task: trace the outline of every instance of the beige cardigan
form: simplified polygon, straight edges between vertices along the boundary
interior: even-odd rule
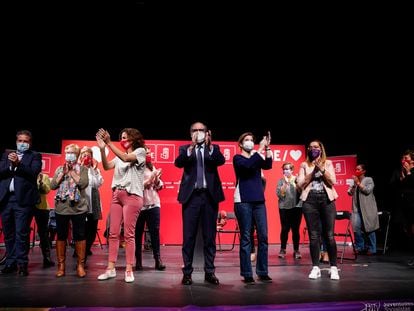
[[[316,166],[309,166],[306,161],[301,163],[298,177],[297,178],[297,182],[298,186],[302,189],[302,192],[300,198],[302,201],[306,201],[308,195],[312,187],[312,183],[305,185],[305,175],[312,173]],[[331,202],[338,198],[338,195],[333,185],[336,183],[336,179],[335,170],[333,166],[332,161],[326,159],[325,164],[325,169],[329,174],[329,180],[331,185],[327,184],[324,179],[323,185],[328,196]]]

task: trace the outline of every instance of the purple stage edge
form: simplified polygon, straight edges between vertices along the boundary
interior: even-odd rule
[[[210,311],[224,311],[237,310],[249,311],[256,310],[260,311],[273,310],[306,311],[390,311],[414,311],[414,299],[402,299],[404,300],[382,301],[358,301],[315,303],[287,304],[285,305],[247,305],[243,306],[231,305],[216,306],[200,307],[191,305],[183,307],[130,307],[124,308],[102,307],[68,307],[50,308],[51,311],[107,311],[117,310],[128,311]]]

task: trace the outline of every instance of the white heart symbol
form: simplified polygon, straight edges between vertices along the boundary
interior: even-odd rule
[[[290,152],[290,156],[296,161],[301,157],[302,153],[300,150],[291,150]]]

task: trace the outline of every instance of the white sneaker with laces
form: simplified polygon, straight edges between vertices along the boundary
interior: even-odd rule
[[[125,271],[125,282],[129,283],[134,282],[134,276],[133,271]]]
[[[319,267],[317,266],[313,266],[313,267],[308,277],[310,278],[308,279],[316,279],[321,277],[321,272]]]
[[[115,268],[113,269],[108,269],[104,272],[106,273],[101,274],[98,276],[98,280],[106,280],[111,278],[115,278],[116,276],[116,270]]]
[[[337,267],[335,266],[331,266],[329,273],[330,275],[330,279],[333,280],[338,280],[340,279]]]

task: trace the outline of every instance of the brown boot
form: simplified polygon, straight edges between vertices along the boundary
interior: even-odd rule
[[[83,241],[76,241],[75,244],[75,248],[77,256],[77,275],[82,278],[86,276],[86,273],[84,267],[85,263],[86,245],[86,240],[81,240]]]
[[[58,269],[56,273],[56,277],[61,277],[65,275],[65,268],[66,248],[66,241],[62,241],[58,240],[56,242],[56,249],[58,264]]]

